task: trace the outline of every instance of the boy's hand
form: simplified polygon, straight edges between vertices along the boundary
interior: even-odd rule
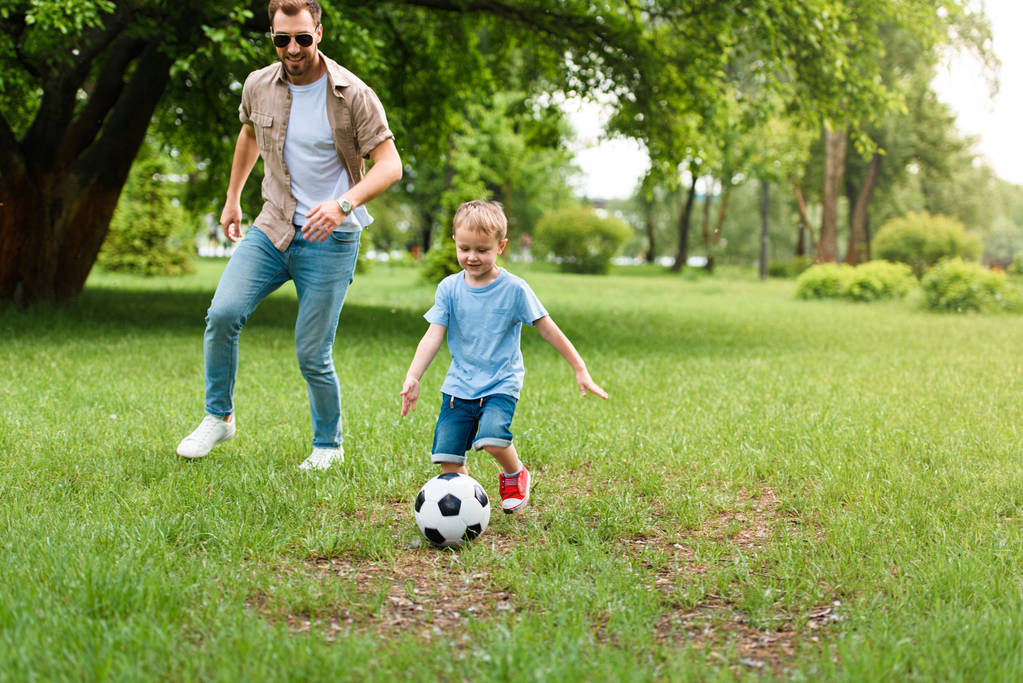
[[[402,401],[401,417],[407,416],[408,412],[414,410],[416,405],[420,390],[420,385],[419,381],[411,377],[406,377],[401,393]]]
[[[608,399],[608,394],[598,385],[591,378],[588,371],[584,368],[576,373],[576,380],[583,396],[586,396],[587,390],[604,399]]]

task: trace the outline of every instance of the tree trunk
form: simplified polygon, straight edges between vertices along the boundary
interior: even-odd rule
[[[90,120],[68,120],[69,112],[61,108],[58,94],[45,100],[23,142],[16,141],[5,124],[0,132],[0,299],[26,305],[38,302],[62,303],[74,299],[81,291],[107,233],[116,204],[156,106],[169,81],[172,60],[155,42],[139,46],[133,39],[125,39],[125,44],[115,43],[110,53],[126,58],[118,66],[129,70],[129,77],[115,69],[102,73],[93,96],[104,100],[98,106],[92,98],[84,109]],[[59,75],[51,83],[54,90],[67,89]],[[52,112],[41,110],[50,101],[55,101]],[[104,113],[96,118],[95,106],[102,107]],[[127,60],[129,53],[138,59]]]
[[[645,257],[645,261],[649,264],[653,264],[656,259],[656,246],[654,212],[654,207],[653,202],[644,201],[644,211],[645,229],[648,242],[648,248]]]
[[[850,215],[850,231],[846,262],[851,265],[857,265],[860,260],[860,244],[865,244],[867,260],[869,257],[869,238],[867,234],[868,210],[872,195],[877,183],[882,158],[880,154],[875,152],[870,162],[865,180],[855,200],[854,207]]]
[[[688,258],[688,240],[691,222],[691,214],[696,192],[696,185],[697,177],[693,175],[684,206],[680,214],[679,223],[679,240],[678,247],[674,262],[671,268],[671,272],[680,272],[687,262]]]
[[[710,230],[712,194],[714,182],[713,177],[708,177],[708,183],[703,202],[703,218],[702,233],[704,249],[706,254],[706,263],[705,268],[708,272],[712,272],[714,267],[712,251],[711,250],[711,234]]]
[[[817,257],[817,262],[838,262],[837,236],[839,196],[841,192],[846,150],[846,136],[844,131],[827,128],[824,133],[825,163],[824,184],[822,194],[822,222]]]
[[[769,239],[768,225],[769,223],[769,184],[766,180],[762,180],[761,226],[760,247],[760,257],[759,272],[761,280],[766,280],[767,276],[768,245]]]
[[[866,258],[867,261],[872,260],[872,249],[871,245],[872,241],[872,234],[870,217],[868,212],[865,219],[864,231],[865,235],[864,239]]]
[[[718,214],[714,230],[713,231],[712,244],[716,246],[720,242],[723,225],[727,212],[730,196],[731,186],[730,185],[723,188]]]
[[[796,198],[799,216],[799,230],[795,255],[804,257],[807,253],[806,244],[808,238],[815,254],[818,248],[812,229],[810,227],[806,204],[804,196],[798,184],[793,183],[793,192]]]

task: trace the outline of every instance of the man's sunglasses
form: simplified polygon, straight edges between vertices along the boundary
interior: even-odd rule
[[[281,33],[274,33],[272,36],[272,41],[276,48],[284,48],[289,45],[293,37],[299,46],[305,48],[310,47],[314,41],[314,35],[311,33],[299,33],[295,34]]]

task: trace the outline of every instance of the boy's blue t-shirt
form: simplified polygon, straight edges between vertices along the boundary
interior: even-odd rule
[[[447,326],[447,341],[452,361],[442,386],[442,392],[463,399],[473,399],[499,393],[519,397],[525,372],[520,346],[521,325],[530,325],[547,314],[534,292],[524,280],[507,272],[502,268],[494,282],[482,287],[471,287],[465,282],[464,271],[448,276],[438,285],[434,305],[424,316],[429,323]]]

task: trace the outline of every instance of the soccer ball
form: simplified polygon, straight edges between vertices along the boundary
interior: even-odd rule
[[[488,497],[481,485],[471,477],[456,473],[445,473],[428,480],[420,490],[415,500],[414,513],[416,524],[425,537],[436,547],[457,547],[481,535],[488,526],[491,508]]]

